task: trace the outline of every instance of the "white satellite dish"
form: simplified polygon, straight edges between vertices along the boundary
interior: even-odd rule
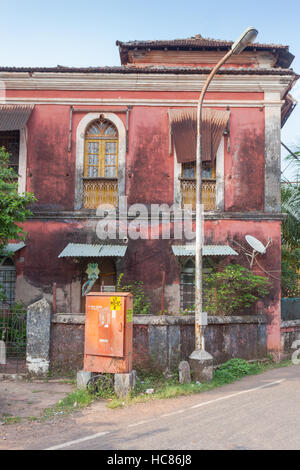
[[[255,251],[259,253],[264,254],[266,253],[266,248],[262,243],[261,241],[260,241],[256,238],[250,235],[246,235],[245,238],[248,243],[253,249]]]

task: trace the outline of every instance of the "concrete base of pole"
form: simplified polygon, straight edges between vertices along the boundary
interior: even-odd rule
[[[213,358],[207,351],[203,350],[195,350],[189,357],[189,363],[191,368],[193,380],[195,381],[199,381],[200,383],[204,382],[211,381],[213,377]]]
[[[114,387],[116,395],[119,397],[126,397],[135,386],[136,382],[136,371],[134,370],[129,373],[117,374],[115,374],[115,376]]]
[[[88,383],[92,376],[92,373],[81,370],[77,372],[77,387],[78,389],[82,389],[86,388]]]

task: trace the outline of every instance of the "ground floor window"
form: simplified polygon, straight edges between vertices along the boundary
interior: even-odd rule
[[[0,148],[4,147],[6,151],[10,154],[10,165],[18,175],[19,167],[19,158],[20,136],[20,132],[18,131],[5,131],[1,132],[0,133]]]
[[[195,265],[192,260],[188,260],[183,266],[181,271],[180,286],[180,302],[182,310],[189,309],[193,309],[195,302]]]
[[[193,259],[189,259],[182,264],[180,283],[180,305],[182,311],[187,309],[193,311],[195,303],[195,263]],[[218,270],[217,269],[218,261],[216,261],[211,257],[203,257],[203,274],[207,274]]]
[[[14,265],[12,261],[8,258],[0,260],[0,290],[4,295],[4,300],[1,301],[2,296],[0,296],[0,308],[8,304],[10,305],[14,304],[15,300],[15,294],[16,274],[16,270]]]

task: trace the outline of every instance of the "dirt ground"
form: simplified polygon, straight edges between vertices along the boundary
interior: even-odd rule
[[[155,400],[116,409],[107,408],[107,400],[97,400],[89,406],[66,415],[59,415],[46,420],[28,421],[0,426],[0,450],[35,449],[47,449],[61,444],[66,449],[101,449],[113,451],[139,449],[225,449],[229,450],[238,449],[299,449],[299,419],[295,410],[299,409],[300,366],[291,366],[283,368],[273,369],[258,375],[248,376],[236,382],[198,394],[169,399]],[[47,385],[52,390],[52,385]]]
[[[67,380],[59,380],[37,380],[33,381],[21,380],[0,380],[0,425],[4,423],[6,418],[27,418],[40,417],[43,413],[44,409],[50,407],[63,398],[74,389],[74,385],[65,382]]]

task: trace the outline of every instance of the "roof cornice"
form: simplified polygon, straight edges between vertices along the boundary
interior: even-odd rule
[[[96,73],[36,72],[32,74],[25,72],[0,72],[0,79],[7,90],[83,90],[108,91],[112,90],[119,91],[200,91],[206,79],[206,73],[188,73],[182,74],[170,73],[148,73],[144,74],[138,73],[123,74],[117,73]],[[225,73],[216,76],[210,87],[210,91],[221,92],[254,92],[275,91],[280,92],[281,98],[298,77],[293,71],[286,73],[261,73],[245,74],[239,73],[233,74]]]

